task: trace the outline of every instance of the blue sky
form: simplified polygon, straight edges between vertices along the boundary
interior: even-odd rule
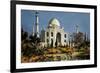
[[[46,28],[47,27],[50,20],[50,19],[55,18],[57,18],[59,20],[61,27],[64,27],[65,32],[71,32],[69,33],[75,32],[75,27],[78,23],[79,27],[79,31],[82,32],[87,32],[89,37],[90,35],[90,14],[88,13],[84,13],[80,12],[82,13],[76,12],[63,12],[49,11],[38,11],[39,12],[38,16],[39,14],[39,27],[41,31],[42,28],[40,27]],[[35,24],[35,12],[37,11],[32,10],[21,10],[21,27],[23,27],[23,29],[29,33],[30,34],[31,34],[33,29],[33,25]]]

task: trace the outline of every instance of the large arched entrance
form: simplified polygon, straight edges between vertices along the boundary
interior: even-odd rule
[[[61,33],[58,32],[56,35],[56,44],[55,42],[56,47],[61,45]]]

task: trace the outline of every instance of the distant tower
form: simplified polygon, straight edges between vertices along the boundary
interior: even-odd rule
[[[86,41],[89,41],[88,34],[86,34]]]
[[[79,33],[79,25],[77,23],[76,28],[76,33]]]
[[[35,23],[35,33],[37,36],[38,38],[39,36],[39,22],[38,11],[36,11],[35,16],[35,20],[36,18]]]
[[[87,35],[85,31],[84,36],[84,41],[87,41]]]
[[[34,34],[34,22],[33,25],[33,31],[32,35],[34,36],[35,32]]]
[[[85,33],[85,41],[89,41],[88,35],[89,34]]]

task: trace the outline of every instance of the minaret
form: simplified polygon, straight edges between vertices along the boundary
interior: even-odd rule
[[[37,36],[38,38],[39,36],[39,21],[38,12],[36,10],[35,16],[35,20],[36,18],[35,23],[35,33]]]
[[[87,41],[86,31],[84,34],[84,41]]]
[[[76,28],[76,33],[79,33],[79,25],[77,23]]]
[[[34,36],[35,32],[34,34],[34,22],[33,25],[33,31],[32,35]]]
[[[86,41],[89,41],[88,34],[86,34]]]

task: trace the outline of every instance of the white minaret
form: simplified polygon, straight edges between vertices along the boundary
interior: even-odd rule
[[[36,18],[35,23],[35,33],[37,36],[38,38],[39,36],[39,21],[38,12],[36,10],[35,16],[35,20]]]
[[[35,32],[34,34],[34,22],[33,25],[33,31],[32,35],[34,36]]]

